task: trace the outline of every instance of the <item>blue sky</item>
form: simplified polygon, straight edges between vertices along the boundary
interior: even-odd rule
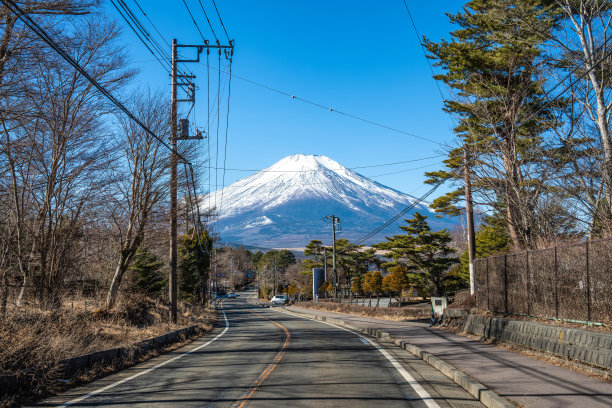
[[[442,102],[411,25],[403,0],[357,1],[217,0],[217,5],[229,34],[236,44],[232,68],[234,74],[347,113],[443,143],[452,141],[452,120],[441,110]],[[291,154],[301,153],[326,155],[347,167],[357,167],[425,158],[441,154],[441,147],[435,144],[365,123],[270,91],[235,78],[231,84],[231,93],[226,168],[262,169]],[[202,40],[181,0],[137,0],[159,31],[169,40],[174,37],[180,43],[201,44]],[[440,168],[441,158],[391,166],[359,169],[360,173],[390,187],[418,196],[428,190],[423,185],[425,171]],[[132,33],[108,0],[106,9],[124,28],[124,37],[134,63],[141,71],[134,86],[170,91],[167,74]],[[435,40],[447,37],[452,29],[445,13],[458,11],[463,1],[427,2],[406,0],[421,34]],[[197,77],[197,102],[192,119],[202,126],[206,124],[206,64],[190,64],[189,68]],[[197,0],[186,0],[204,36],[214,39]],[[201,0],[220,39],[225,39],[211,0]],[[227,185],[253,173],[227,170],[225,180]],[[225,119],[221,123],[219,165],[223,160]],[[124,0],[142,21],[147,22],[133,0]],[[215,159],[216,129],[212,129],[211,148],[213,163]],[[204,143],[200,153],[206,158]],[[216,63],[216,56],[211,54],[211,62]]]

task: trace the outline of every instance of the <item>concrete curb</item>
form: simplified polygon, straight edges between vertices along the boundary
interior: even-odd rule
[[[371,328],[364,329],[356,327],[346,321],[334,318],[330,318],[317,314],[302,313],[291,310],[285,310],[284,307],[282,312],[302,316],[311,317],[317,320],[335,324],[357,332],[364,333],[381,341],[390,342],[402,348],[426,362],[444,374],[489,408],[513,408],[517,406],[496,393],[472,377],[432,354],[416,346],[402,340],[396,339],[388,333],[382,330]]]

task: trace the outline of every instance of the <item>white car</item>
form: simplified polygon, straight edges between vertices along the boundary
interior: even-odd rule
[[[289,300],[287,296],[285,295],[277,295],[272,298],[271,303],[273,305],[282,305],[287,304]]]

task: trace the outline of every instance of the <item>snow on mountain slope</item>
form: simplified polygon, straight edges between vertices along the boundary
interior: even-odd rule
[[[334,214],[341,218],[343,229],[342,238],[357,239],[387,220],[407,206],[418,202],[415,198],[372,181],[325,156],[296,154],[284,158],[272,166],[202,198],[201,209],[218,208],[219,222],[217,229],[224,241],[247,244],[256,244],[274,247],[303,246],[312,239],[329,240],[330,225],[322,222],[324,216]],[[426,203],[417,203],[414,210],[430,216],[431,211]],[[379,242],[386,235],[398,233],[397,228],[391,227],[381,235],[373,238],[373,242]],[[446,226],[449,222],[430,218],[431,223]]]

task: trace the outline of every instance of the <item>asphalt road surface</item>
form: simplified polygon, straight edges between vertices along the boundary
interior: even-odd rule
[[[299,317],[283,312],[281,308],[267,309],[255,307],[247,303],[246,294],[236,299],[225,300],[220,311],[220,324],[213,332],[182,348],[40,403],[35,406],[65,406],[80,407],[101,406],[124,407],[329,407],[483,407],[473,397],[437,370],[394,345],[381,345],[348,330],[328,324]]]

